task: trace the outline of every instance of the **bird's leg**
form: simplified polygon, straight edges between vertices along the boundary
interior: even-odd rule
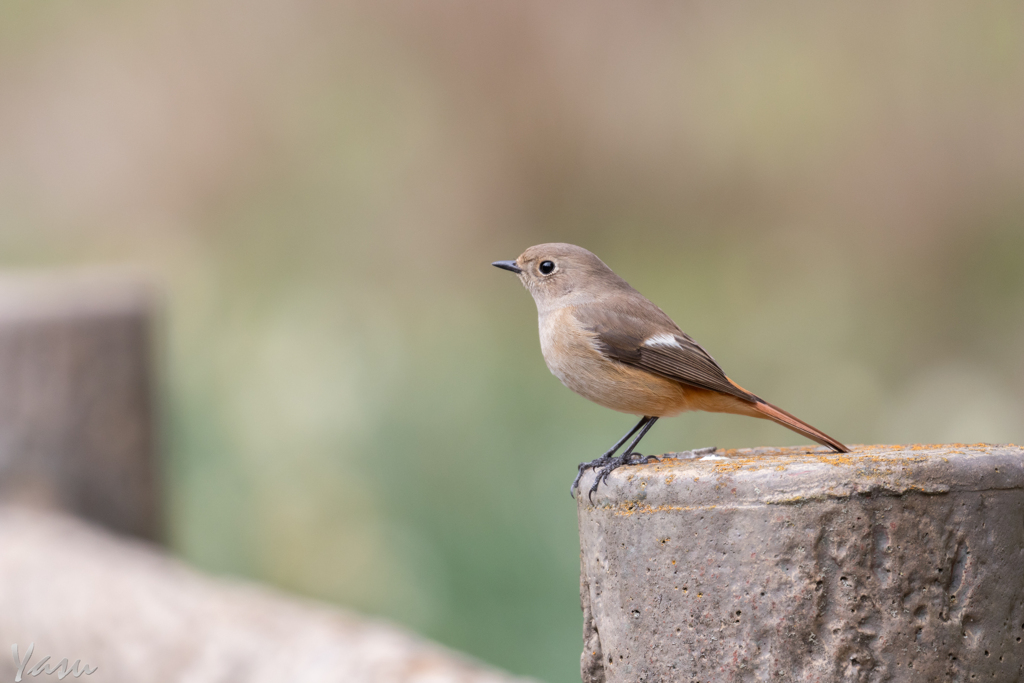
[[[596,468],[606,465],[621,446],[639,430],[655,418],[644,416],[639,422],[610,449],[597,459],[587,462],[579,464],[578,468],[578,472],[570,488],[570,496],[576,490],[580,479],[584,471],[589,468]]]
[[[642,439],[658,419],[658,417],[650,417],[639,433],[623,454],[617,458],[612,458],[598,471],[594,482],[588,494],[588,498],[592,501],[592,495],[602,480],[606,480],[609,474],[620,466],[628,464],[640,464],[639,462],[635,463],[633,461],[634,454],[634,450]],[[647,458],[643,458],[643,462],[647,462]]]

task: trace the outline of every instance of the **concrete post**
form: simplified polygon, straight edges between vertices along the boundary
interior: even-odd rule
[[[116,531],[153,539],[159,535],[159,507],[154,442],[150,331],[153,304],[150,289],[137,280],[110,273],[0,274],[0,501],[64,511],[89,519]]]
[[[1024,681],[1024,451],[1021,447],[957,444],[942,446],[871,446],[842,455],[815,448],[739,450],[700,459],[675,459],[616,470],[592,497],[579,496],[578,510],[581,544],[581,596],[585,618],[582,669],[584,682],[694,681],[721,683],[739,681],[843,682],[848,681]],[[585,492],[594,481],[591,473],[580,484]]]

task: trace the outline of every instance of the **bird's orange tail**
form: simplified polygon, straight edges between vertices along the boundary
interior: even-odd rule
[[[838,441],[792,415],[766,402],[756,402],[751,406],[765,417],[777,423],[803,435],[822,445],[826,446],[840,453],[847,453],[851,450]]]

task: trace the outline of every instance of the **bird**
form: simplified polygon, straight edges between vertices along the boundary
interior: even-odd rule
[[[548,369],[569,389],[604,407],[641,417],[637,424],[600,457],[580,464],[569,493],[573,496],[585,471],[592,468],[598,473],[587,496],[591,499],[595,490],[617,467],[645,463],[655,456],[642,456],[634,450],[658,420],[688,411],[729,413],[771,420],[839,453],[850,452],[841,442],[748,391],[729,378],[712,356],[659,308],[621,278],[591,251],[568,243],[550,243],[529,247],[516,260],[495,261],[491,265],[517,274],[537,305],[541,350]],[[615,455],[630,438],[634,439],[620,456]]]

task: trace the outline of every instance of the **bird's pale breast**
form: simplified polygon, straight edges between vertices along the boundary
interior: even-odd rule
[[[539,327],[542,352],[549,370],[570,389],[596,403],[618,411],[637,415],[670,416],[698,407],[691,405],[691,399],[696,398],[692,389],[680,383],[605,357],[598,350],[595,344],[595,335],[584,328],[572,314],[572,307],[564,307],[540,315]]]

